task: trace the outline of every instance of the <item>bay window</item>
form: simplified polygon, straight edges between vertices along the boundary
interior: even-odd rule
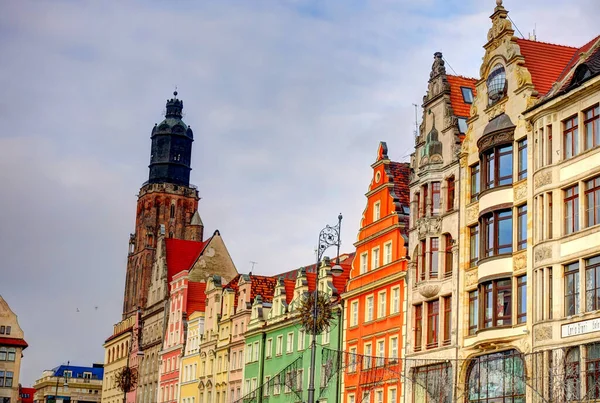
[[[574,116],[563,121],[563,158],[566,159],[572,158],[578,154],[578,119],[577,115]]]
[[[482,154],[483,162],[484,190],[493,188],[499,186],[513,184],[513,147],[511,143],[510,145],[499,146]]]
[[[526,248],[527,244],[527,204],[520,206],[517,209],[517,250],[521,250]]]
[[[482,219],[483,231],[483,245],[484,257],[488,257],[503,254],[510,253],[513,251],[512,242],[513,235],[512,210],[500,210],[484,215]]]
[[[438,346],[439,320],[439,301],[435,300],[427,303],[427,313],[428,317],[427,324],[427,348],[434,348]]]
[[[568,188],[564,192],[564,212],[565,220],[564,224],[565,230],[565,235],[570,234],[579,230],[579,201],[578,184]]]
[[[480,173],[479,164],[477,163],[470,167],[471,188],[470,195],[471,202],[477,201],[480,190]]]
[[[439,238],[435,237],[436,238],[430,238],[429,273],[429,278],[435,278],[438,276],[439,254]]]
[[[585,149],[589,149],[594,147],[600,145],[600,134],[599,115],[600,109],[599,105],[597,105],[583,112],[584,114]]]
[[[451,321],[452,301],[452,296],[447,296],[443,298],[444,308],[444,322],[443,341],[443,345],[449,345],[451,341],[451,333],[452,325]]]
[[[525,275],[517,278],[517,324],[525,323],[527,320],[527,276]]]
[[[565,316],[572,316],[579,312],[579,263],[575,262],[564,266],[564,302]]]
[[[479,225],[475,225],[469,228],[470,244],[469,243],[470,263],[470,267],[476,266],[479,258]]]
[[[444,255],[445,253],[444,260],[445,261],[444,268],[444,273],[445,277],[449,277],[453,271],[453,251],[452,253],[453,242],[452,238],[448,233],[445,237],[445,248]]]
[[[527,140],[526,138],[518,142],[518,180],[525,179],[527,176]]]
[[[477,332],[479,324],[479,312],[478,291],[477,290],[469,292],[469,330],[468,334],[473,335]]]
[[[426,276],[426,241],[421,239],[420,244],[420,249],[419,251],[420,253],[418,265],[420,273],[420,278],[421,280],[425,280]]]
[[[600,176],[592,179],[585,182],[585,198],[586,204],[585,208],[586,212],[586,223],[587,227],[595,225],[600,224]]]
[[[423,304],[414,306],[415,317],[414,336],[414,351],[420,351],[422,344],[422,320],[423,320],[422,316]]]

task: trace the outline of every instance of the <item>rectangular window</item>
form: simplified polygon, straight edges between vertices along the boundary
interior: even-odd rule
[[[366,298],[365,315],[365,321],[372,321],[373,319],[373,296],[371,295]]]
[[[452,250],[453,246],[453,241],[451,235],[444,235],[445,242],[444,261],[444,277],[448,277],[452,274],[453,270],[453,254]]]
[[[398,338],[399,337],[395,336],[394,337],[390,337],[390,351],[389,355],[391,359],[395,361],[398,357]]]
[[[473,93],[471,88],[467,87],[460,87],[464,103],[468,104],[472,104],[473,102]]]
[[[443,341],[443,345],[449,345],[451,341],[451,332],[452,326],[451,319],[452,313],[451,315],[452,309],[452,296],[447,296],[443,298],[444,308],[444,324]]]
[[[394,287],[393,289],[392,287],[391,306],[391,313],[394,314],[399,313],[400,309],[400,291],[399,287]]]
[[[517,278],[517,323],[526,323],[527,319],[527,276],[525,275]]]
[[[375,393],[376,400],[375,403],[384,403],[383,400],[383,390],[377,390]]]
[[[418,305],[415,305],[414,310],[415,314],[414,339],[414,351],[420,351],[422,344],[422,309],[423,305],[422,304]]]
[[[283,341],[283,337],[282,335],[278,335],[276,341],[276,355],[282,355],[283,347],[282,348]]]
[[[432,195],[432,204],[431,211],[432,215],[435,214],[439,214],[441,209],[440,187],[440,182],[433,182],[431,183]]]
[[[259,342],[255,342],[254,345],[254,361],[258,361],[259,359],[259,354],[260,350],[259,346]]]
[[[293,351],[293,344],[294,334],[291,332],[287,334],[286,347],[286,353],[292,353]]]
[[[379,201],[378,201],[374,203],[373,214],[373,221],[376,221],[380,219],[380,207],[381,205]]]
[[[486,152],[483,155],[484,167],[484,189],[489,189],[499,186],[512,184],[513,180],[513,145],[505,145]]]
[[[352,301],[351,308],[351,326],[357,326],[358,324],[358,311],[359,307],[358,305],[358,301]]]
[[[564,298],[565,316],[571,316],[579,313],[579,262],[575,262],[564,266]]]
[[[600,397],[600,343],[596,343],[586,344],[585,370],[586,374],[586,394],[585,398],[591,401],[597,401]]]
[[[4,385],[6,387],[12,387],[13,385],[13,372],[9,371],[6,371],[6,375]]]
[[[391,388],[387,391],[389,391],[389,396],[388,403],[398,403],[397,396],[397,389],[395,388]]]
[[[264,391],[263,395],[265,396],[269,396],[270,390],[269,386],[269,382],[271,378],[270,376],[265,376],[265,383],[266,387],[264,387]],[[233,395],[233,391],[231,395],[232,397],[232,401],[234,400]]]
[[[518,178],[519,180],[527,178],[527,140],[526,138],[518,142]]]
[[[547,164],[551,164],[553,163],[552,158],[553,160],[552,151],[553,153],[552,132],[552,125],[548,125],[547,127],[546,125],[546,146],[547,150],[546,155],[546,160]]]
[[[354,394],[350,394],[348,395],[348,399],[347,403],[356,403],[355,396]]]
[[[414,198],[416,209],[415,215],[417,218],[421,218],[421,212],[422,214],[421,208],[421,204],[420,193],[418,192],[416,192]]]
[[[357,356],[357,348],[352,346],[349,350],[349,363],[348,368],[349,366],[349,372],[355,372],[356,370]]]
[[[298,340],[298,344],[297,348],[299,352],[300,351],[304,350],[305,342],[305,331],[304,329],[300,329],[299,331]]]
[[[599,105],[597,105],[583,112],[584,114],[585,148],[586,150],[600,145],[600,136],[599,113]]]
[[[548,220],[547,218],[548,225],[547,227],[548,231],[548,235],[549,239],[553,239],[553,196],[552,192],[548,192],[546,195],[547,203],[547,208]]]
[[[275,375],[273,385],[273,394],[275,395],[279,395],[281,391],[280,388],[280,375],[278,374],[279,375]]]
[[[461,134],[465,134],[468,129],[467,120],[467,118],[462,117],[458,117],[457,120],[459,132]]]
[[[545,162],[544,157],[544,141],[545,141],[543,128],[540,128],[536,133],[536,146],[538,154],[538,160],[537,158],[539,168],[543,167]]]
[[[470,261],[470,267],[476,266],[479,258],[479,226],[477,225],[473,225],[475,226],[469,227],[470,239],[469,245]]]
[[[323,330],[322,337],[322,344],[327,345],[325,344],[329,344],[330,340],[330,329],[331,328],[327,327]]]
[[[4,381],[5,375],[4,371],[0,371],[0,387],[3,387],[4,385]]]
[[[579,230],[579,202],[578,185],[575,185],[564,190],[564,206],[565,224],[564,222],[565,230],[565,234],[570,234]]]
[[[484,298],[484,328],[488,328],[504,326],[512,324],[512,290],[511,279],[503,279],[489,282],[482,285],[482,291]]]
[[[439,322],[439,301],[435,300],[427,303],[427,313],[428,317],[427,326],[427,348],[434,348],[438,346]]]
[[[587,227],[595,225],[600,224],[600,176],[592,179],[585,182],[585,195],[586,223]]]
[[[247,347],[247,362],[252,362],[253,352],[253,346],[252,344],[248,344]],[[169,360],[168,362],[170,362]]]
[[[426,184],[424,185],[423,186],[423,192],[422,209],[422,213],[419,215],[422,217],[426,215],[426,209],[429,197],[428,192],[428,185]]]
[[[371,343],[365,343],[364,347],[363,364],[363,368],[367,369],[371,368],[372,362],[372,347]]]
[[[379,267],[380,257],[380,251],[379,247],[375,247],[377,248],[373,248],[372,253],[372,268],[375,269]]]
[[[381,340],[377,341],[377,366],[383,366],[384,364],[385,354],[385,342],[384,340]]]
[[[527,206],[526,204],[517,208],[517,250],[522,250],[526,248],[527,244]]]
[[[585,260],[586,283],[585,287],[586,295],[586,312],[600,310],[600,255]]]
[[[550,267],[546,268],[546,269],[548,273],[548,319],[552,319],[553,317],[553,282],[552,269],[553,268]]]
[[[382,318],[386,316],[387,314],[387,306],[386,301],[387,303],[387,294],[384,290],[378,294],[379,298],[378,305],[378,318]]]
[[[447,180],[447,194],[446,207],[447,211],[451,211],[454,209],[455,191],[455,184],[454,177],[452,177]]]
[[[469,335],[473,335],[477,333],[479,321],[479,317],[478,290],[473,291],[469,292]]]
[[[480,190],[480,173],[479,164],[475,164],[470,167],[470,190],[471,188],[470,194],[470,198],[471,202],[477,201]]]
[[[513,227],[512,222],[512,210],[502,210],[500,211],[495,211],[484,216],[482,221],[483,223],[483,234],[484,238],[483,242],[484,246],[484,256],[488,257],[512,252]]]
[[[393,243],[389,242],[384,245],[384,253],[383,262],[384,264],[388,264],[392,262],[392,244]]]
[[[367,272],[368,268],[368,252],[366,252],[361,254],[360,269],[360,274],[363,274]]]
[[[420,273],[420,276],[419,276],[421,280],[425,280],[426,276],[426,242],[425,240],[421,240],[419,244],[420,246],[420,250],[419,248],[420,253],[418,265]]]
[[[575,115],[563,121],[563,159],[568,159],[573,157],[578,154],[578,119],[577,115]]]
[[[430,238],[430,244],[429,277],[434,278],[438,276],[439,254],[439,238],[435,237],[436,238]]]

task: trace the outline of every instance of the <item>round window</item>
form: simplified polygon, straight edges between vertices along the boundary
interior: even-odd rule
[[[379,183],[381,177],[381,173],[379,172],[376,173],[375,181],[376,179],[376,183]]]
[[[494,66],[487,79],[488,100],[489,106],[497,102],[505,96],[507,91],[507,85],[505,69],[503,65],[499,63]]]

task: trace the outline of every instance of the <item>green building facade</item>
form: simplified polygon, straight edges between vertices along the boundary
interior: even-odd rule
[[[310,371],[310,344],[313,336],[303,330],[298,309],[303,299],[314,290],[315,282],[314,266],[307,269],[302,268],[298,270],[295,280],[280,277],[277,282],[272,303],[263,303],[262,298],[256,298],[253,304],[251,317],[245,337],[244,398],[241,400],[245,403],[307,402]],[[344,255],[344,260],[339,262],[345,272],[337,278],[331,275],[329,259],[324,259],[319,269],[319,291],[324,292],[332,298],[333,318],[329,330],[318,336],[315,361],[315,402],[341,403],[339,362],[343,324],[339,322],[342,317],[339,296],[344,290],[353,256]]]

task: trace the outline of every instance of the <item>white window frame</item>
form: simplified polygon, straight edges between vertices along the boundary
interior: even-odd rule
[[[349,367],[349,372],[355,372],[357,367],[357,348],[358,347],[354,346],[349,348],[349,364],[348,369]]]
[[[374,247],[371,252],[372,256],[372,264],[371,268],[374,270],[378,268],[380,265],[380,247],[378,246],[376,247]]]
[[[247,362],[252,362],[253,354],[253,344],[251,343],[249,344],[247,344]]]
[[[395,387],[390,387],[388,390],[388,403],[398,403],[398,399],[397,388]],[[394,399],[391,398],[393,397]]]
[[[358,319],[359,303],[358,299],[351,302],[351,312],[350,325],[353,326],[357,326],[358,324]]]
[[[384,403],[384,393],[383,389],[379,389],[375,390],[375,403]]]
[[[366,369],[370,369],[372,365],[371,359],[373,354],[372,342],[368,342],[364,344],[363,349],[363,354],[364,352],[363,359],[363,368]]]
[[[378,292],[377,318],[382,318],[386,316],[387,314],[387,294],[386,290],[385,290]]]
[[[331,328],[327,327],[323,330],[322,337],[322,344],[329,344],[330,342],[330,329]]]
[[[266,341],[266,345],[265,356],[267,358],[271,358],[272,356],[272,338],[268,338]]]
[[[381,203],[380,201],[376,201],[373,206],[373,220],[374,222],[379,220],[381,217]]]
[[[257,341],[255,342],[254,343],[254,361],[259,361],[259,352],[260,354],[259,342]]]
[[[304,329],[300,329],[298,334],[297,347],[298,351],[300,351],[304,350],[305,342],[305,333]]]
[[[368,252],[365,252],[361,254],[360,267],[360,274],[363,274],[367,272],[368,270]]]
[[[356,403],[355,394],[353,393],[349,394],[348,393],[348,398],[347,403]]]
[[[374,310],[374,296],[375,295],[371,294],[365,297],[365,322],[369,322],[373,320]]]
[[[384,250],[383,263],[384,265],[388,264],[392,262],[392,241],[391,241],[384,243]]]
[[[283,341],[283,335],[278,335],[276,341],[276,356],[278,356],[282,355],[283,351],[283,345],[282,347]]]
[[[289,354],[293,352],[294,334],[293,332],[289,332],[288,334],[287,332],[286,343],[286,353]]]
[[[376,350],[377,348],[376,354],[377,358],[376,361],[376,365],[379,366],[383,366],[385,362],[385,339],[377,339],[376,344]]]
[[[392,314],[396,314],[400,312],[400,287],[398,286],[394,287],[390,290],[392,291],[390,301],[390,313]]]
[[[391,336],[389,340],[389,358],[393,360],[397,360],[398,358],[398,336]],[[395,347],[394,349],[394,345],[395,343]]]

